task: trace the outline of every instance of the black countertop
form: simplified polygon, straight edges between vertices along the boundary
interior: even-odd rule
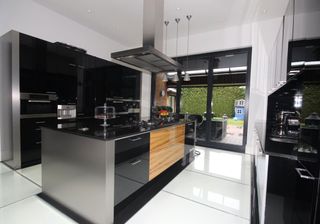
[[[149,132],[154,130],[171,126],[176,125],[189,123],[189,121],[185,121],[183,120],[167,123],[155,125],[144,125],[142,126],[137,124],[129,125],[113,125],[106,127],[100,126],[103,122],[100,120],[92,119],[80,119],[73,122],[55,122],[47,124],[42,127],[73,134],[74,134],[86,137],[93,138],[106,141],[111,140],[122,138],[129,136],[141,134]]]

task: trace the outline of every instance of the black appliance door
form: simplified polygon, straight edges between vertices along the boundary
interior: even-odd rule
[[[21,106],[20,111],[21,109],[21,114],[29,114],[27,115],[34,114],[56,114],[57,112],[57,105],[56,101],[44,100],[21,100]]]
[[[122,201],[128,197],[136,191],[146,183],[148,182],[149,178],[149,155],[150,133],[138,135],[135,136],[115,141],[115,159],[116,163],[115,170],[115,205],[119,204]]]

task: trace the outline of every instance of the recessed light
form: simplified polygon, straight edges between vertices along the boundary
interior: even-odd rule
[[[180,7],[175,8],[179,11],[180,9]]]
[[[267,12],[266,8],[265,10],[264,8],[263,13],[266,14]]]
[[[92,10],[90,9],[87,10],[88,13],[92,13]]]

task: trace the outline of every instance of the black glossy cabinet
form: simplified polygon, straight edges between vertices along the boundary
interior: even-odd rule
[[[47,77],[48,67],[47,49],[49,43],[45,41],[35,38],[29,36],[24,34],[19,34],[20,46],[19,51],[20,59],[19,57],[20,63],[20,91],[30,93],[43,93],[48,91],[47,86]]]
[[[84,60],[84,71],[78,75],[77,110],[78,116],[83,116],[88,117],[93,116],[95,106],[102,106],[106,102],[106,98],[136,99],[140,99],[140,72],[93,56],[89,55],[85,55]]]
[[[21,134],[20,139],[21,137],[21,164],[22,168],[33,165],[38,164],[41,162],[41,126],[55,121],[57,119],[55,118],[27,118],[25,119],[21,119],[20,124]]]
[[[308,170],[313,170],[317,172],[316,164],[311,162],[301,162],[293,159],[270,156],[269,158],[268,179],[265,218],[265,224],[311,224],[315,223],[316,217],[314,209],[316,208],[317,190],[318,180]]]
[[[79,49],[62,44],[56,43],[51,43],[20,33],[20,91],[28,93],[56,93],[58,97],[57,104],[77,104],[77,112],[79,116],[92,117],[96,106],[101,106],[106,102],[106,98],[113,98],[136,99],[140,99],[140,76],[141,72],[89,55]]]
[[[20,55],[20,91],[28,93],[56,93],[58,96],[58,103],[63,104],[72,103],[76,103],[77,93],[77,78],[84,68],[83,57],[84,59],[84,54],[60,45],[47,42],[24,34],[20,34],[20,49],[19,47]]]
[[[53,44],[49,46],[52,47],[52,54],[48,53],[49,63],[53,66],[52,73],[49,73],[47,77],[48,83],[47,87],[49,91],[57,92],[58,98],[58,104],[67,104],[69,103],[74,104],[77,102],[77,98],[78,90],[77,92],[78,78],[82,76],[84,71],[84,53],[69,48],[58,44]]]
[[[115,143],[115,204],[116,205],[124,200],[148,182],[149,178],[149,155],[150,135],[151,134],[147,133],[118,140]]]

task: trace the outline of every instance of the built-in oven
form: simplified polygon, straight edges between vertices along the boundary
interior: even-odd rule
[[[117,205],[128,197],[140,188],[149,181],[149,155],[150,133],[146,133],[144,134],[136,135],[115,141],[115,198],[114,205]]]
[[[20,96],[20,103],[21,117],[34,117],[45,116],[49,117],[56,116],[57,110],[57,102],[58,98],[56,94],[50,94],[28,93],[21,93]]]

